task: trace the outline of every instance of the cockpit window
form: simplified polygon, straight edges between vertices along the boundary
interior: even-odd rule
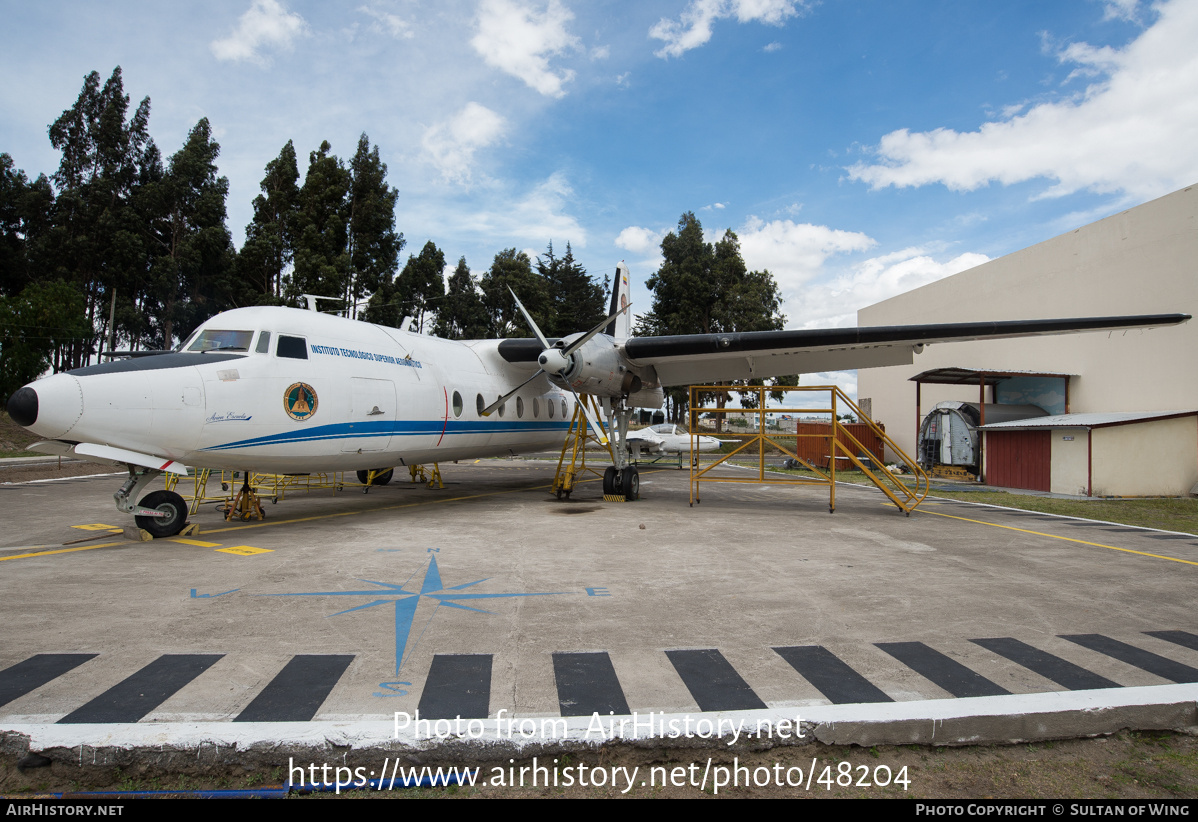
[[[260,332],[255,351],[262,354],[268,353],[271,339],[271,332],[267,331]]]
[[[198,352],[215,351],[248,351],[253,335],[252,331],[206,329],[199,333],[186,349],[188,351]]]
[[[185,351],[190,344],[199,333],[199,329],[195,329],[183,342],[182,341],[176,349],[176,351]]]
[[[276,352],[277,357],[301,359],[308,359],[306,342],[304,338],[283,335],[279,335]]]

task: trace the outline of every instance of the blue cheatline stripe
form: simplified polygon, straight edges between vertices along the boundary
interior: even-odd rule
[[[440,436],[444,420],[430,421],[371,421],[355,423],[341,423],[301,429],[220,444],[201,449],[205,451],[216,451],[240,448],[330,440],[425,435]],[[568,420],[559,422],[553,421],[516,422],[494,421],[460,421],[451,421],[445,428],[445,435],[529,433],[564,431],[571,425]]]

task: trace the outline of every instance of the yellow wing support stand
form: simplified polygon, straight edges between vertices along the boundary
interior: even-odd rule
[[[928,495],[931,486],[927,474],[888,437],[882,428],[867,417],[855,403],[836,386],[768,387],[746,386],[691,386],[689,407],[692,463],[690,479],[690,501],[692,506],[700,501],[699,488],[701,482],[728,482],[826,486],[829,490],[829,513],[835,510],[837,463],[854,467],[885,494],[898,509],[908,516]],[[696,458],[698,454],[699,419],[705,414],[756,416],[756,424],[743,433],[726,430],[720,435],[741,440],[739,445],[713,462],[701,464]],[[873,457],[866,456],[872,451],[837,416],[847,411],[852,413],[877,440],[880,449],[889,448],[913,471],[913,485],[904,483],[880,465],[881,450]],[[815,476],[790,478],[773,472],[766,478],[766,451],[780,453],[795,460]],[[756,407],[703,407],[701,395],[728,394],[734,391],[742,395],[755,393]],[[799,419],[829,419],[810,430],[800,421],[794,434],[784,433],[767,425],[767,413],[788,413]],[[756,476],[723,476],[709,472],[735,457],[752,457],[756,463]],[[769,393],[785,394],[784,407],[765,408]],[[824,394],[814,401],[815,408],[803,400],[812,395]],[[816,466],[815,461],[828,464],[826,470]]]
[[[427,471],[425,465],[413,465],[409,466],[411,478],[411,482],[415,483],[419,482],[425,484],[429,490],[439,490],[444,488],[441,474],[438,463],[432,463],[432,471]]]
[[[602,480],[603,474],[602,470],[586,466],[586,449],[592,441],[596,447],[606,451],[609,459],[612,458],[610,436],[607,443],[601,442],[594,434],[588,424],[583,404],[576,404],[571,424],[563,444],[551,490],[559,500],[564,497],[568,499],[583,475],[590,473]],[[581,402],[590,404],[599,419],[599,409],[594,397],[584,395]],[[605,501],[624,501],[623,495],[616,499],[609,499],[610,494],[604,496]]]

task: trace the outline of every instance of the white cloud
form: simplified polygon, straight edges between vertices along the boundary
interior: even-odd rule
[[[571,70],[551,71],[547,58],[579,47],[579,40],[567,32],[566,25],[574,16],[557,0],[550,0],[544,12],[539,13],[529,5],[510,0],[483,0],[478,15],[478,32],[470,43],[487,63],[519,79],[543,95],[554,97],[564,97],[563,84],[573,79],[575,73]]]
[[[566,209],[573,201],[574,192],[563,174],[555,172],[522,196],[506,201],[484,212],[478,212],[468,215],[462,230],[499,238],[510,247],[518,242],[528,242],[539,248],[548,240],[563,248],[568,241],[575,248],[586,248],[587,232],[574,217],[566,213]]]
[[[918,186],[940,183],[953,190],[970,191],[995,181],[1007,185],[1038,178],[1057,181],[1042,196],[1059,196],[1086,189],[1099,193],[1124,192],[1141,200],[1158,196],[1198,180],[1198,80],[1198,3],[1175,0],[1157,5],[1158,21],[1123,49],[1097,48],[1085,43],[1072,44],[1057,54],[1062,63],[1076,64],[1080,72],[1105,75],[1076,97],[1035,105],[1021,116],[998,122],[987,122],[975,133],[942,128],[916,134],[904,129],[886,134],[877,149],[880,163],[858,163],[848,169],[849,177],[877,188]]]
[[[602,45],[591,48],[590,55],[591,60],[599,60],[608,59],[610,56],[610,46],[606,45]]]
[[[876,241],[862,233],[839,230],[813,224],[797,224],[789,220],[776,220],[767,223],[756,217],[750,217],[744,226],[737,231],[744,259],[750,270],[768,269],[778,282],[784,294],[796,292],[806,283],[819,275],[826,260],[833,255],[866,250],[876,245]]]
[[[634,226],[630,226],[621,231],[614,241],[616,246],[639,255],[647,254],[659,248],[660,244],[666,233],[664,230],[655,231],[651,229]]]
[[[503,134],[505,123],[503,118],[493,111],[475,102],[469,102],[462,110],[447,120],[427,129],[422,140],[423,147],[431,162],[439,168],[444,178],[451,181],[469,183],[472,176],[471,167],[475,152],[497,141]]]
[[[1139,0],[1108,0],[1105,4],[1104,16],[1103,20],[1119,19],[1136,22],[1139,17]]]
[[[762,48],[762,50],[767,53],[771,53],[778,50],[782,49],[782,44],[776,41],[772,41]]]
[[[834,278],[809,284],[799,293],[790,295],[785,306],[789,319],[788,326],[806,328],[855,326],[857,310],[987,262],[989,257],[976,253],[963,253],[942,262],[935,259],[928,248],[913,247],[866,259]]]
[[[226,38],[213,41],[209,46],[218,60],[239,61],[246,60],[261,64],[266,63],[259,51],[265,49],[286,50],[291,48],[294,40],[307,32],[307,25],[302,16],[290,12],[277,0],[253,0],[251,7],[240,17],[237,27]]]
[[[404,20],[398,15],[365,5],[359,7],[358,11],[372,17],[375,21],[376,30],[385,32],[398,39],[410,39],[414,37],[414,33],[409,23]]]
[[[693,0],[682,14],[679,21],[663,18],[650,28],[649,37],[663,41],[665,45],[654,53],[660,58],[678,57],[689,50],[703,45],[711,39],[713,21],[734,16],[739,23],[758,22],[780,26],[786,18],[798,15],[806,5],[802,0]]]

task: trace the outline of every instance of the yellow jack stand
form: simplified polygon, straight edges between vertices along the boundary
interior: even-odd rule
[[[413,465],[409,466],[411,481],[425,483],[430,490],[435,489],[443,489],[444,487],[438,463],[433,463],[433,468],[431,473],[426,472],[425,465]]]
[[[593,441],[611,455],[610,437],[608,443],[602,443],[595,436],[589,427],[583,407],[580,403],[575,406],[574,414],[561,451],[551,491],[560,500],[563,496],[568,499],[578,482],[578,476],[588,471],[602,479],[601,471],[586,466],[586,447],[588,442]],[[590,402],[595,410],[597,418],[601,419],[594,398],[589,395],[583,398],[583,402]],[[570,460],[566,462],[566,451],[570,451]]]
[[[258,494],[253,489],[250,484],[248,471],[244,475],[243,485],[231,502],[224,507],[225,521],[232,521],[236,518],[246,522],[253,516],[263,521],[265,517]]]

